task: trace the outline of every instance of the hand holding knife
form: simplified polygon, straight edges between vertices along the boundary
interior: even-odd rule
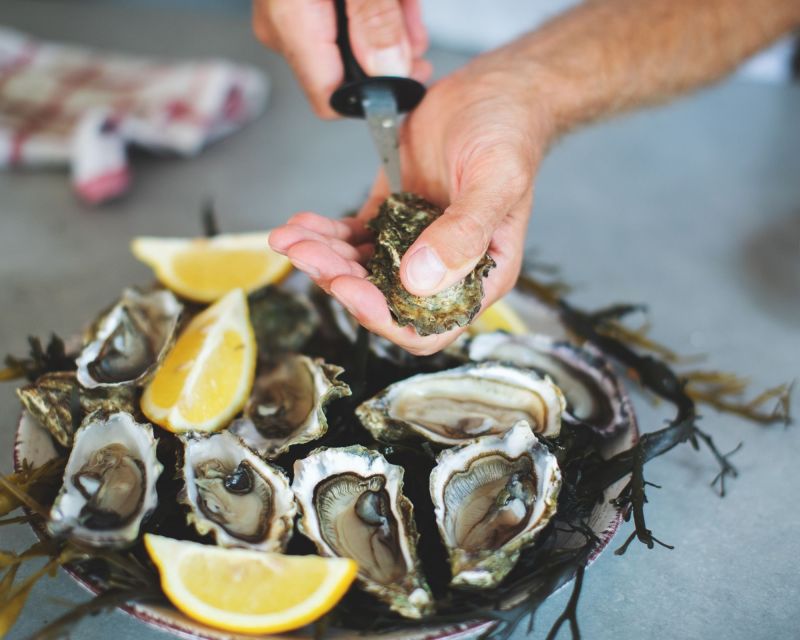
[[[371,77],[365,73],[355,58],[350,42],[345,0],[336,0],[337,30],[337,42],[344,68],[344,81],[331,96],[330,105],[335,111],[344,117],[366,118],[373,141],[377,149],[392,192],[402,192],[402,182],[398,140],[398,116],[411,110],[421,101],[425,93],[425,86],[410,78],[390,76]]]

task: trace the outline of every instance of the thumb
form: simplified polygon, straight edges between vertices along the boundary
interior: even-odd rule
[[[412,69],[412,51],[403,10],[399,0],[347,0],[346,4],[351,44],[355,55],[367,74],[375,76],[410,76]]]
[[[486,252],[495,231],[498,227],[531,188],[532,179],[512,180],[509,184],[508,174],[498,174],[493,171],[483,180],[477,181],[463,189],[445,212],[426,229],[408,250],[401,260],[400,273],[403,286],[413,295],[426,296],[436,294],[464,278]]]

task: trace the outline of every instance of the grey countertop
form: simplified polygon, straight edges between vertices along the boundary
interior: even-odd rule
[[[565,139],[546,159],[538,179],[535,211],[529,233],[529,246],[541,259],[560,265],[567,280],[580,285],[573,298],[587,306],[617,301],[648,302],[656,337],[681,352],[704,352],[712,366],[748,375],[757,389],[798,377],[800,358],[800,89],[730,82],[682,101],[586,129]],[[137,234],[192,235],[198,231],[198,211],[204,198],[213,196],[225,231],[241,231],[275,226],[296,210],[309,209],[334,216],[360,202],[377,164],[363,123],[323,123],[313,118],[284,63],[254,42],[244,17],[106,6],[6,0],[0,6],[0,22],[41,36],[142,53],[175,56],[223,56],[257,65],[269,73],[274,87],[269,108],[260,121],[189,160],[134,154],[134,187],[127,198],[101,208],[88,208],[73,198],[65,172],[58,170],[0,173],[0,352],[23,352],[27,334],[73,333],[126,284],[147,281],[150,273],[128,253],[128,239]],[[633,546],[622,559],[606,552],[587,574],[579,613],[585,638],[796,638],[800,632],[799,430],[756,427],[708,409],[702,422],[724,451],[745,443],[735,460],[741,473],[722,500],[707,485],[717,471],[709,455],[683,447],[647,466],[647,478],[664,488],[649,491],[648,525],[676,550]],[[11,638],[24,638],[63,610],[61,600],[80,601],[86,594],[62,573],[37,585]],[[117,611],[82,623],[74,638],[166,638]],[[0,387],[0,471],[8,471],[18,406],[11,384]],[[540,638],[567,601],[566,590],[547,601],[536,620]],[[22,550],[33,536],[23,527],[0,528],[1,548]],[[432,59],[442,73],[462,62],[462,57],[437,51]],[[650,430],[661,423],[647,408],[643,426]]]

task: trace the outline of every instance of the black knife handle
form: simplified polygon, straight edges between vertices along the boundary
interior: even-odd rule
[[[399,113],[405,113],[414,108],[423,99],[426,89],[422,84],[410,78],[391,76],[368,76],[360,66],[353,53],[350,41],[346,8],[346,0],[335,0],[337,27],[337,42],[344,69],[344,81],[334,92],[330,99],[330,106],[339,114],[346,117],[364,118],[361,89],[365,86],[374,85],[386,86],[391,90],[397,103]]]

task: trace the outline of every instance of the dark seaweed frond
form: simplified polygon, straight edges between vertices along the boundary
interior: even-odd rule
[[[13,380],[24,377],[32,382],[45,373],[60,371],[70,371],[76,368],[74,355],[67,354],[63,339],[52,333],[46,347],[43,347],[42,342],[38,337],[32,336],[28,337],[29,349],[28,357],[16,357],[9,354],[5,359],[5,368],[0,370],[0,382]]]

